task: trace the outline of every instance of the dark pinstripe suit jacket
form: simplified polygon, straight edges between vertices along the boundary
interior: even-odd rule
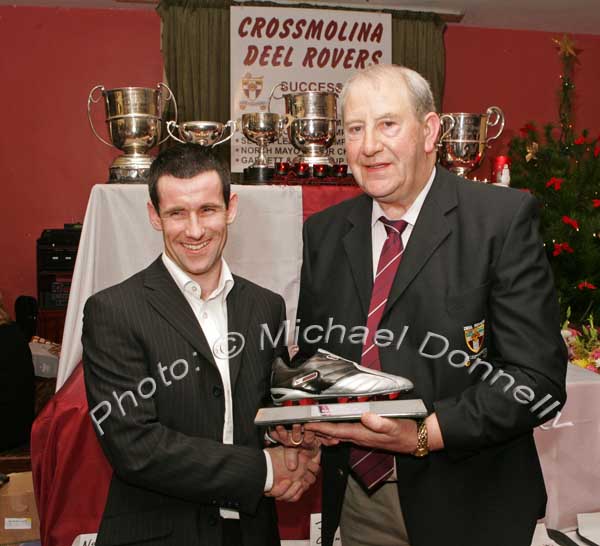
[[[147,268],[122,283],[95,294],[86,302],[82,337],[85,380],[90,411],[103,402],[110,403],[111,413],[100,425],[99,441],[114,471],[96,545],[144,544],[214,546],[221,544],[220,506],[240,510],[244,546],[262,546],[279,544],[275,503],[263,495],[266,472],[261,433],[252,423],[257,410],[268,401],[271,361],[280,350],[267,345],[260,347],[261,324],[266,324],[275,333],[286,314],[282,297],[235,275],[235,285],[227,297],[228,329],[243,334],[247,343],[239,356],[229,359],[233,399],[234,445],[222,445],[224,413],[223,385],[211,351],[191,308],[159,258]],[[98,422],[105,414],[109,405],[103,404],[94,414]]]

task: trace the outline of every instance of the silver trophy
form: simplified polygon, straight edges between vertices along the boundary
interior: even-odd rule
[[[440,163],[459,176],[465,176],[481,163],[486,149],[492,141],[498,138],[502,133],[505,121],[504,115],[500,107],[492,106],[487,109],[486,114],[468,113],[446,113],[440,116],[443,134],[439,143],[439,151]],[[488,127],[500,126],[494,136],[486,138]]]
[[[258,146],[258,157],[248,168],[244,169],[244,180],[254,182],[265,182],[273,177],[274,171],[270,164],[266,154],[267,146],[277,140],[289,125],[291,119],[287,116],[269,112],[256,112],[243,114],[239,123],[241,127],[241,131],[248,140]]]
[[[174,121],[167,122],[167,130],[170,136],[175,140],[182,143],[196,143],[202,146],[211,147],[228,141],[232,136],[236,129],[235,122],[230,120],[225,124],[219,122],[209,121],[189,121],[178,124]],[[225,138],[224,136],[227,129],[229,130],[229,134]],[[179,138],[175,133],[175,129],[179,136]]]
[[[320,92],[305,92],[301,93],[282,94],[285,104],[286,114],[290,116],[292,120],[287,130],[289,142],[302,154],[293,160],[297,163],[306,163],[311,167],[318,164],[327,165],[335,164],[333,158],[328,155],[327,149],[334,143],[338,121],[337,116],[337,97],[336,93]],[[269,101],[269,111],[271,98],[280,98],[274,96],[274,92],[282,84],[278,84],[272,90]]]
[[[176,119],[177,107],[173,93],[165,83],[159,83],[156,88],[126,87],[106,90],[103,85],[97,85],[89,92],[87,108],[90,127],[97,138],[106,145],[117,148],[125,153],[115,159],[109,169],[109,182],[126,183],[144,183],[153,159],[148,153],[151,148],[163,142],[168,136],[159,141],[165,103],[172,99]],[[104,97],[106,116],[106,121],[111,142],[107,141],[96,132],[91,115],[92,104],[100,101]],[[101,91],[101,96],[93,97],[97,91]]]

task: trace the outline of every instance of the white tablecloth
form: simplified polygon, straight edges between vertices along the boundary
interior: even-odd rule
[[[85,217],[71,287],[57,380],[57,390],[64,383],[82,357],[81,339],[83,308],[88,296],[122,281],[147,266],[161,253],[163,246],[161,233],[154,230],[149,223],[146,205],[149,198],[146,185],[128,184],[101,184],[93,186]],[[295,321],[302,247],[302,195],[300,186],[248,186],[234,185],[231,189],[239,195],[238,217],[230,228],[225,257],[233,272],[249,279],[282,295],[287,303],[288,318]]]
[[[555,419],[536,429],[535,434],[536,444],[541,462],[548,495],[548,501],[545,521],[547,528],[560,529],[576,527],[576,513],[600,512],[600,375],[570,364],[567,373],[567,402],[561,413]]]

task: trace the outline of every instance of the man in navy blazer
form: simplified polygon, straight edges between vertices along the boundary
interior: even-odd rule
[[[380,218],[407,221],[402,237],[404,251],[378,327],[381,370],[408,378],[416,385],[410,397],[423,399],[429,416],[421,423],[406,419],[386,419],[367,412],[359,423],[305,425],[324,439],[323,545],[330,546],[339,522],[344,546],[484,546],[529,546],[537,519],[545,514],[546,492],[532,433],[535,427],[553,416],[565,401],[566,349],[560,334],[558,307],[551,272],[538,230],[538,203],[527,193],[464,180],[436,165],[436,146],[440,125],[428,84],[416,71],[394,66],[374,66],[352,76],[341,95],[347,160],[364,194],[314,215],[304,225],[304,249],[299,306],[301,354],[310,355],[320,347],[360,363],[363,344],[350,334],[366,324],[377,263],[387,234]],[[351,444],[392,452],[395,456],[395,473],[377,491],[366,493],[348,467]],[[310,336],[302,333],[311,325]]]

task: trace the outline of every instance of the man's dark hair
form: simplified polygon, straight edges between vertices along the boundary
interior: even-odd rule
[[[148,178],[148,186],[151,201],[156,211],[159,212],[159,205],[158,182],[161,177],[167,175],[182,179],[188,179],[205,172],[216,171],[221,181],[224,202],[227,209],[229,205],[231,189],[231,180],[230,173],[209,149],[198,144],[188,143],[178,143],[159,153],[150,168]]]

